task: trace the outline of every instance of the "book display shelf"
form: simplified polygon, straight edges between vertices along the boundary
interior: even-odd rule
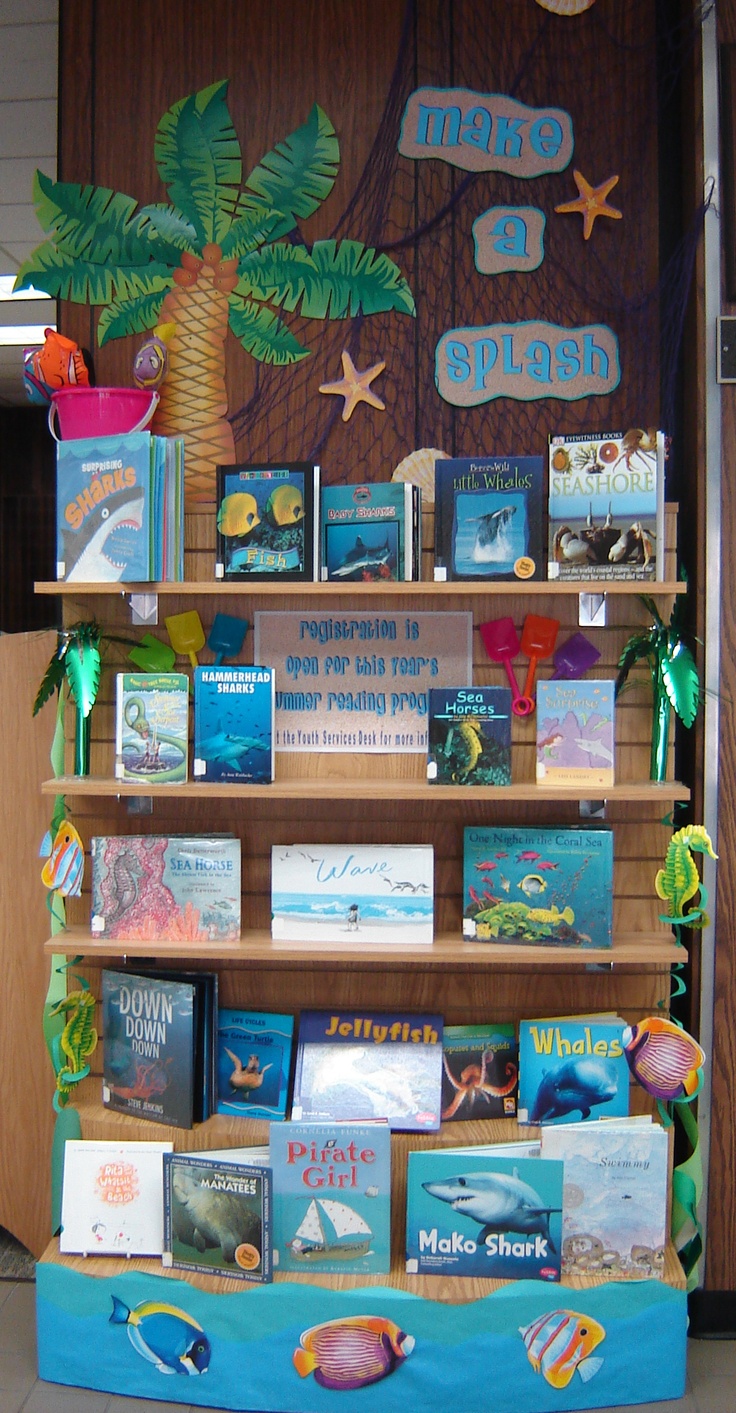
[[[240,941],[187,951],[185,945],[95,941],[89,929],[89,891],[68,906],[69,928],[46,943],[48,953],[78,956],[96,996],[102,966],[128,958],[218,970],[221,1005],[286,1012],[333,1007],[439,1012],[449,1025],[613,1010],[630,1024],[669,1004],[671,965],[684,955],[662,920],[652,881],[670,840],[673,803],[689,799],[688,788],[673,779],[654,785],[649,776],[651,706],[645,679],[621,699],[616,716],[616,782],[603,801],[583,801],[574,790],[548,790],[535,785],[535,717],[514,720],[511,787],[427,786],[424,755],[278,754],[273,785],[163,786],[149,798],[113,779],[113,672],[125,666],[124,648],[108,641],[102,685],[94,711],[90,776],[46,780],[44,794],[64,793],[71,818],[85,841],[97,834],[233,831],[243,842],[243,931]],[[53,1241],[37,1268],[40,1376],[51,1381],[197,1406],[286,1413],[359,1406],[382,1412],[402,1408],[533,1413],[679,1398],[684,1389],[687,1311],[684,1276],[673,1247],[667,1249],[663,1279],[612,1282],[603,1265],[561,1284],[406,1275],[404,1265],[406,1153],[412,1148],[461,1146],[532,1135],[510,1119],[445,1124],[438,1134],[393,1134],[392,1265],[390,1276],[275,1275],[273,1285],[244,1287],[238,1282],[165,1271],[159,1262],[61,1256]],[[613,947],[609,950],[519,947],[462,940],[462,839],[464,825],[572,825],[599,817],[614,831]],[[272,941],[269,926],[271,845],[315,842],[433,844],[435,857],[435,938],[433,944],[342,950],[336,945]],[[197,606],[206,632],[215,614],[298,608],[467,609],[473,613],[473,684],[502,683],[502,670],[485,655],[477,625],[503,613],[520,623],[529,608],[558,617],[564,636],[578,629],[581,585],[538,583],[489,587],[432,583],[428,557],[422,583],[391,585],[226,585],[213,583],[214,515],[202,512],[188,516],[186,583],[144,587],[162,596],[161,617]],[[189,1132],[141,1122],[102,1107],[99,1051],[78,1102],[83,1138],[170,1138],[181,1151],[266,1142],[267,1123],[218,1115]],[[154,1306],[170,1306],[177,1331],[204,1333],[212,1350],[206,1377],[164,1378],[154,1358],[133,1352]],[[595,1378],[573,1365],[554,1382],[546,1360],[536,1361],[531,1330],[538,1322],[562,1319],[573,1334],[595,1320],[605,1331]],[[65,623],[96,617],[105,634],[131,637],[130,586],[42,584],[38,592],[62,594]],[[635,584],[607,584],[604,612],[586,631],[602,652],[595,675],[612,677],[626,638],[646,620]],[[370,1317],[382,1363],[362,1386],[341,1380],[341,1352],[355,1335],[357,1317]],[[308,1331],[333,1321],[334,1357],[305,1371],[293,1359]],[[670,554],[667,579],[652,589],[663,614],[681,590]],[[127,1324],[110,1322],[113,1298],[129,1309]],[[651,1101],[639,1088],[631,1094],[633,1113]],[[674,544],[675,509],[670,507],[668,543]],[[251,633],[241,660],[252,661]],[[68,716],[69,764],[73,715]]]

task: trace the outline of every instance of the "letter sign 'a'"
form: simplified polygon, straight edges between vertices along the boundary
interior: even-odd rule
[[[534,207],[496,206],[482,213],[473,223],[474,253],[476,270],[491,275],[511,271],[532,271],[541,265],[544,255],[544,234],[546,219],[542,211]]]

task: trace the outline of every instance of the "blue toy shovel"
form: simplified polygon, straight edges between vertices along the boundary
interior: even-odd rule
[[[207,646],[215,654],[214,663],[215,667],[221,665],[224,657],[233,658],[237,657],[242,648],[244,639],[249,626],[248,620],[239,617],[217,613],[213,621],[207,640]]]

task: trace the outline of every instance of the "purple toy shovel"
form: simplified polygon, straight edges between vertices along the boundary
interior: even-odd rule
[[[554,671],[551,680],[579,678],[599,660],[601,653],[583,633],[577,632],[557,648],[553,656]]]

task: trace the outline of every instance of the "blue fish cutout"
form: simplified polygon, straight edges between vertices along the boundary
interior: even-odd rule
[[[189,1315],[178,1307],[161,1302],[143,1301],[132,1310],[116,1296],[112,1294],[113,1308],[110,1323],[127,1325],[129,1338],[137,1353],[165,1374],[199,1375],[207,1371],[211,1356],[211,1345],[201,1326]]]
[[[41,872],[42,881],[47,888],[55,891],[64,896],[80,896],[84,869],[84,846],[78,833],[70,821],[62,821],[52,842],[50,829],[45,835],[38,854],[48,859]]]

